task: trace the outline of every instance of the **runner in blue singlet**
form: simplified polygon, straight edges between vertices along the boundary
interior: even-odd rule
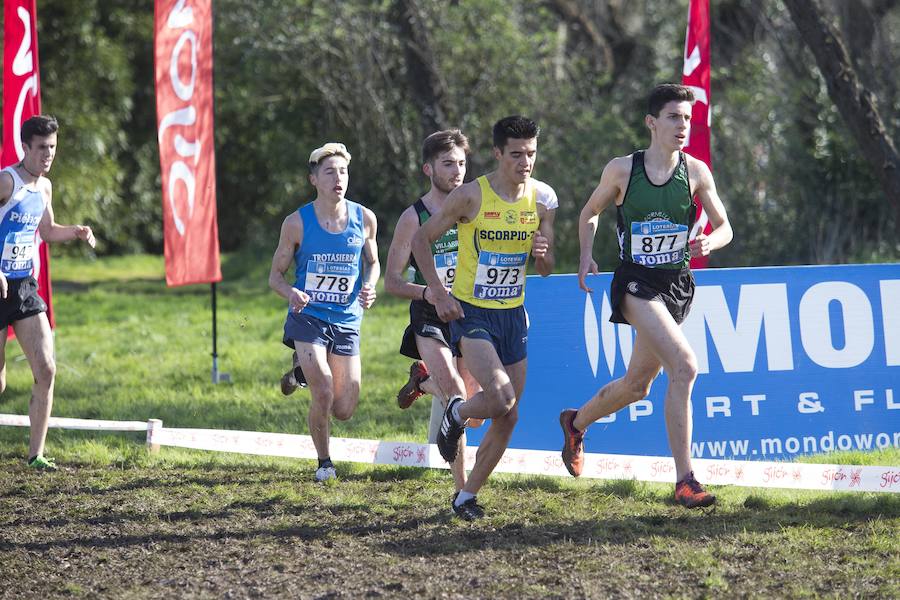
[[[30,118],[23,123],[21,130],[23,156],[18,164],[5,168],[0,175],[0,241],[3,245],[0,260],[0,393],[6,388],[5,348],[8,326],[13,326],[18,340],[30,364],[34,379],[29,414],[31,424],[28,465],[37,469],[56,470],[54,460],[43,456],[45,440],[52,406],[56,370],[52,335],[46,314],[47,306],[38,294],[36,271],[39,241],[60,242],[81,239],[92,247],[96,244],[91,228],[83,225],[60,225],[55,223],[52,207],[52,185],[45,176],[51,168],[56,152],[58,124],[54,117],[39,115]]]
[[[359,400],[361,369],[359,351],[359,335],[363,309],[369,308],[375,300],[375,285],[380,273],[376,243],[376,218],[372,211],[345,198],[349,178],[348,169],[351,156],[343,144],[329,143],[313,151],[309,157],[310,181],[317,191],[317,197],[287,217],[283,222],[278,246],[273,257],[269,280],[270,287],[289,302],[283,341],[294,350],[294,368],[282,377],[282,392],[289,395],[299,386],[309,386],[312,397],[308,418],[309,429],[320,460],[314,479],[324,481],[337,477],[329,452],[330,417],[345,421],[353,415]],[[294,285],[283,278],[292,261],[296,264]]]

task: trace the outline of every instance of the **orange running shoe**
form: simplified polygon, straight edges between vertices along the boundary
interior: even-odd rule
[[[409,379],[405,385],[399,391],[397,397],[398,406],[402,409],[407,409],[419,397],[425,393],[419,388],[420,384],[429,379],[430,375],[424,362],[422,361],[415,361],[410,367],[410,374]]]
[[[675,498],[678,503],[689,509],[701,507],[707,507],[713,505],[716,501],[716,497],[712,494],[704,490],[700,483],[695,479],[693,470],[680,481],[676,483],[675,490]]]
[[[564,436],[564,446],[562,450],[562,459],[565,466],[570,474],[575,477],[580,476],[583,470],[584,458],[583,444],[584,432],[577,430],[574,426],[574,420],[578,411],[575,409],[566,409],[561,412],[559,419]]]

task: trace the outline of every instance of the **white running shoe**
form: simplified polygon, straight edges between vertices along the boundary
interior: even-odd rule
[[[323,482],[337,478],[336,471],[334,466],[324,466],[317,469],[315,473],[315,482]]]

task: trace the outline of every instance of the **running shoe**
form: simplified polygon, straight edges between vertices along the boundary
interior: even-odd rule
[[[695,478],[692,471],[680,481],[676,483],[675,490],[675,500],[683,506],[690,509],[700,507],[707,507],[713,505],[716,501],[716,497],[705,490]]]
[[[452,509],[455,515],[466,521],[473,521],[484,517],[484,509],[477,502],[477,496],[472,497],[458,505],[456,503],[458,492],[453,495],[451,502]]]
[[[336,470],[333,465],[326,465],[318,468],[315,473],[315,482],[325,482],[331,480],[337,479]]]
[[[422,361],[416,361],[410,366],[409,373],[409,379],[399,391],[397,397],[398,406],[402,409],[406,409],[419,397],[425,393],[419,388],[420,384],[429,379],[430,375],[424,362]]]
[[[577,409],[566,409],[561,412],[559,419],[564,436],[564,445],[562,451],[562,459],[565,466],[568,471],[572,476],[577,477],[581,475],[583,469],[584,459],[583,443],[584,431],[578,431],[574,426],[574,420],[577,415]]]
[[[55,471],[58,469],[54,459],[45,457],[42,455],[38,455],[28,460],[28,464],[29,468],[44,471]]]
[[[290,395],[299,388],[307,387],[307,383],[304,375],[299,365],[294,367],[283,375],[280,382],[281,388],[282,395]],[[293,364],[297,365],[297,357],[296,352],[294,352],[293,359]]]
[[[459,451],[459,440],[465,429],[464,425],[460,425],[453,416],[452,408],[457,404],[464,401],[461,397],[457,396],[449,400],[443,416],[440,429],[438,433],[436,442],[440,453],[444,460],[451,464],[455,461]]]

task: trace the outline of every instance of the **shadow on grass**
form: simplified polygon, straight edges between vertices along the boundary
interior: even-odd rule
[[[677,517],[661,514],[549,523],[537,525],[508,524],[498,528],[464,527],[453,530],[430,530],[400,543],[390,542],[383,545],[386,551],[405,556],[428,557],[457,553],[480,552],[487,550],[505,551],[546,546],[559,543],[570,543],[583,546],[597,544],[630,545],[653,536],[708,544],[710,539],[734,536],[739,533],[776,533],[790,527],[845,527],[851,524],[864,524],[879,516],[887,519],[900,517],[900,498],[881,496],[861,499],[827,498],[803,504],[790,504],[758,511],[743,509],[718,513],[710,511],[703,515],[685,512]]]
[[[425,506],[423,517],[397,519],[395,515],[375,515],[369,502],[356,502],[325,506],[300,504],[296,501],[274,498],[257,501],[237,501],[212,511],[196,509],[165,513],[123,512],[70,520],[54,519],[33,524],[46,526],[83,525],[90,531],[96,526],[138,523],[144,530],[156,524],[192,524],[196,531],[155,532],[140,535],[100,536],[80,536],[48,541],[0,541],[0,551],[44,551],[54,548],[115,548],[162,543],[186,543],[205,540],[268,538],[309,541],[346,536],[363,539],[375,535],[384,551],[399,555],[425,558],[456,553],[521,550],[565,543],[580,545],[602,544],[630,545],[645,539],[662,537],[707,544],[711,539],[730,537],[743,532],[763,533],[778,532],[791,527],[842,527],[869,522],[877,515],[886,518],[900,518],[900,499],[886,496],[871,498],[824,498],[802,504],[792,503],[773,508],[751,509],[740,507],[735,510],[701,514],[684,512],[676,516],[661,514],[545,522],[537,525],[514,523],[493,527],[490,519],[475,524],[453,523],[446,507]],[[312,519],[316,524],[287,523],[270,527],[237,527],[248,522],[243,513],[249,511],[261,519],[291,517]],[[345,526],[333,518],[343,515],[354,522]],[[23,522],[5,524],[7,529]]]
[[[0,539],[0,551],[47,551],[51,549],[70,549],[80,547],[93,548],[119,548],[164,543],[190,543],[199,541],[236,540],[268,538],[308,542],[333,538],[338,535],[347,535],[359,538],[378,535],[416,531],[424,526],[444,524],[449,521],[449,515],[443,512],[423,518],[414,518],[388,523],[366,519],[367,524],[338,527],[326,524],[318,525],[288,524],[272,527],[234,529],[213,520],[230,518],[240,511],[252,510],[262,517],[289,514],[296,516],[305,514],[321,522],[319,516],[323,510],[333,514],[337,512],[360,512],[369,508],[368,504],[349,505],[342,507],[315,508],[294,506],[285,511],[281,500],[270,499],[262,502],[235,502],[220,510],[208,512],[198,510],[180,511],[158,515],[134,514],[130,513],[106,515],[71,522],[60,519],[44,524],[60,526],[72,523],[80,523],[86,526],[117,525],[127,522],[141,522],[190,523],[196,525],[207,525],[206,530],[189,533],[166,533],[150,531],[146,534],[136,535],[77,537],[59,540],[18,542]]]

